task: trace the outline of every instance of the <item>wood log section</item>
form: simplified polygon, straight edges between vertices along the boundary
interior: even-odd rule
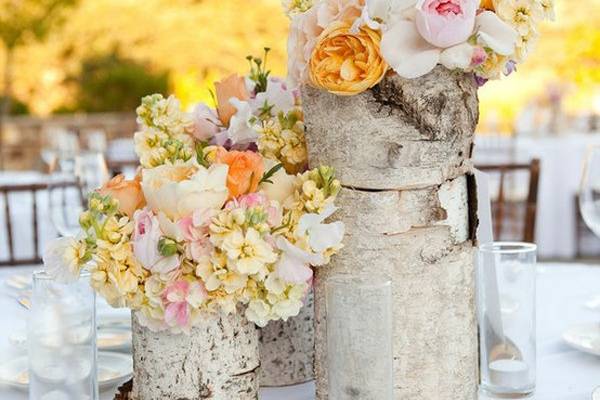
[[[379,85],[357,96],[342,97],[309,87],[302,89],[310,164],[312,168],[322,164],[334,167],[343,187],[337,202],[340,209],[335,216],[346,224],[345,247],[328,266],[316,269],[315,286],[315,368],[318,400],[346,400],[328,399],[325,290],[328,277],[339,274],[385,274],[392,278],[394,398],[400,400],[475,400],[478,377],[478,356],[474,272],[474,241],[476,201],[468,176],[472,169],[470,158],[478,113],[477,85],[472,75],[450,71],[440,66],[424,77],[408,80],[390,73]],[[349,399],[362,399],[354,388],[348,388]]]
[[[260,387],[273,387],[294,385],[309,381],[314,378],[314,312],[313,293],[309,292],[305,304],[298,316],[291,318],[286,321],[273,321],[259,331],[261,369],[260,373]]]
[[[255,325],[247,320],[241,312],[229,315],[213,314],[207,313],[192,330],[190,335],[165,332],[153,332],[139,324],[135,312],[132,319],[134,373],[131,400],[256,400],[258,396],[259,382],[259,373],[258,334]]]

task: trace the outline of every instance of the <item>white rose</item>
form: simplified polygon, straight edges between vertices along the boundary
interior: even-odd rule
[[[294,193],[296,177],[292,175],[287,174],[284,168],[281,168],[269,179],[274,183],[264,182],[259,186],[259,190],[263,191],[269,200],[273,200],[283,204],[286,199]],[[265,165],[265,170],[268,171],[276,165],[278,165],[276,161],[269,159],[264,159]]]
[[[150,169],[144,169],[142,175],[142,187],[148,206],[156,213],[162,212],[173,221],[177,220],[190,215],[196,210],[221,209],[228,197],[226,182],[228,171],[228,165],[218,164],[207,168],[200,166],[195,167],[188,165],[179,166],[165,165]]]

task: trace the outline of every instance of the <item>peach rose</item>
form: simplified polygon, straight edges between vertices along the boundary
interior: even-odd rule
[[[248,100],[250,96],[246,87],[244,78],[237,75],[237,74],[233,74],[228,77],[220,81],[215,83],[216,95],[218,104],[217,109],[218,117],[225,126],[229,126],[230,119],[238,111],[230,102],[230,98],[236,98],[243,101]]]
[[[311,56],[309,68],[310,78],[314,86],[328,90],[332,93],[340,95],[354,95],[364,91],[374,86],[382,80],[388,68],[379,51],[381,37],[380,33],[367,27],[363,27],[355,34],[351,33],[351,23],[338,21],[331,24],[320,36]]]
[[[131,218],[136,210],[145,207],[145,200],[139,179],[131,180],[125,180],[124,175],[119,175],[114,177],[97,191],[102,195],[110,195],[111,197],[119,202],[119,210]]]
[[[262,157],[257,153],[250,151],[228,151],[221,147],[217,151],[215,162],[228,165],[229,169],[227,179],[227,186],[229,190],[230,198],[234,198],[244,194],[255,192],[263,176],[264,170],[264,165]]]

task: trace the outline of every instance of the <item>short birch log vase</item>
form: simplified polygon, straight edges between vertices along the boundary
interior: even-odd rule
[[[241,312],[232,315],[208,314],[192,329],[190,335],[182,334],[175,335],[168,332],[153,332],[139,324],[134,312],[132,318],[134,374],[131,400],[254,400],[258,399],[259,377],[258,334],[255,325],[247,320]]]
[[[343,187],[336,203],[340,208],[336,216],[346,224],[345,247],[327,267],[315,269],[315,369],[318,400],[337,400],[328,397],[325,283],[329,276],[340,274],[385,274],[392,278],[394,398],[416,400],[472,400],[476,398],[478,368],[475,302],[473,233],[476,225],[476,196],[469,177],[472,167],[470,160],[474,132],[478,118],[477,85],[472,75],[450,71],[439,67],[422,78],[407,80],[391,73],[377,86],[357,96],[344,97],[307,87],[302,91],[311,168],[322,164],[334,167]]]
[[[307,296],[305,303],[298,316],[291,318],[286,321],[273,321],[259,331],[261,371],[260,372],[260,387],[269,387],[288,386],[306,382],[314,379],[314,309],[313,294],[311,291]]]

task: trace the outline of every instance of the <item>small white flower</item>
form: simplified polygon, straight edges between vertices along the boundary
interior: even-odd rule
[[[254,322],[257,326],[262,327],[266,326],[270,319],[270,306],[263,300],[255,299],[250,301],[246,310],[245,314],[249,321]]]
[[[329,249],[338,248],[341,244],[344,234],[345,228],[344,224],[340,221],[328,224],[321,223],[334,213],[337,209],[332,205],[328,205],[322,213],[318,214],[306,214],[301,217],[298,224],[296,235],[300,236],[308,235],[310,248],[317,253],[322,253]]]
[[[255,142],[258,138],[258,133],[253,127],[250,121],[253,116],[250,104],[246,101],[242,101],[236,98],[231,98],[230,102],[238,111],[232,116],[229,127],[227,131],[229,139],[235,144],[245,144]]]
[[[277,256],[269,244],[261,238],[260,233],[251,227],[245,234],[238,230],[234,231],[226,237],[223,243],[222,248],[240,273],[250,275],[259,273],[264,269],[265,265],[273,263],[277,260]]]
[[[81,266],[81,259],[84,255],[85,250],[79,241],[72,237],[63,237],[51,241],[45,248],[43,256],[45,272],[58,282],[65,283],[71,283],[77,281],[79,277]]]

